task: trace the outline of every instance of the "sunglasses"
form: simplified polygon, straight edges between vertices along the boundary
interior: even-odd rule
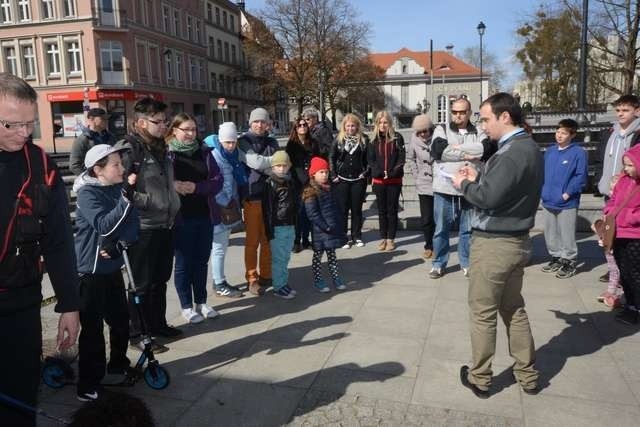
[[[149,122],[159,126],[160,125],[168,126],[171,123],[167,120],[154,120],[146,118],[145,120]]]
[[[308,124],[306,123],[300,123],[296,126],[299,128],[303,127],[306,128],[308,127]]]

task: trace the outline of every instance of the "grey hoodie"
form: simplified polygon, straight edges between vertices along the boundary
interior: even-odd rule
[[[629,149],[634,132],[640,129],[640,118],[636,118],[625,131],[622,136],[620,132],[620,125],[617,121],[613,127],[613,131],[607,142],[603,162],[602,174],[598,186],[599,193],[610,196],[611,182],[612,177],[618,174],[622,171],[622,157],[625,151]]]
[[[423,195],[433,195],[433,159],[431,155],[431,137],[427,142],[419,138],[414,132],[411,136],[406,156],[406,164],[409,170],[413,172],[415,179],[415,184],[417,193]]]

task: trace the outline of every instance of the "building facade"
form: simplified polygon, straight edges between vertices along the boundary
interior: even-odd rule
[[[408,127],[414,116],[423,112],[429,114],[434,123],[446,123],[449,119],[449,110],[452,100],[462,97],[466,98],[471,102],[472,112],[478,112],[482,94],[483,99],[487,97],[489,76],[484,73],[481,78],[480,70],[464,62],[449,52],[433,51],[433,64],[430,63],[430,51],[413,51],[403,48],[396,52],[390,53],[374,53],[370,55],[371,61],[385,71],[385,80],[378,83],[383,87],[385,99],[385,109],[391,113],[398,127]]]

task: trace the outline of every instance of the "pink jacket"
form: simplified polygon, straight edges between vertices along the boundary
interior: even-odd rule
[[[640,190],[637,190],[635,194],[629,202],[620,211],[616,217],[616,238],[640,239]],[[614,212],[625,200],[630,192],[640,186],[640,177],[632,178],[627,175],[622,175],[615,186],[612,194],[603,211],[606,214]],[[640,174],[640,143],[626,152],[623,157],[630,159],[636,168],[636,175]]]

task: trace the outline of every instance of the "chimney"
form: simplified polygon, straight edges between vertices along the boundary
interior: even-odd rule
[[[237,1],[237,5],[240,10],[245,11],[245,2],[243,1]]]

